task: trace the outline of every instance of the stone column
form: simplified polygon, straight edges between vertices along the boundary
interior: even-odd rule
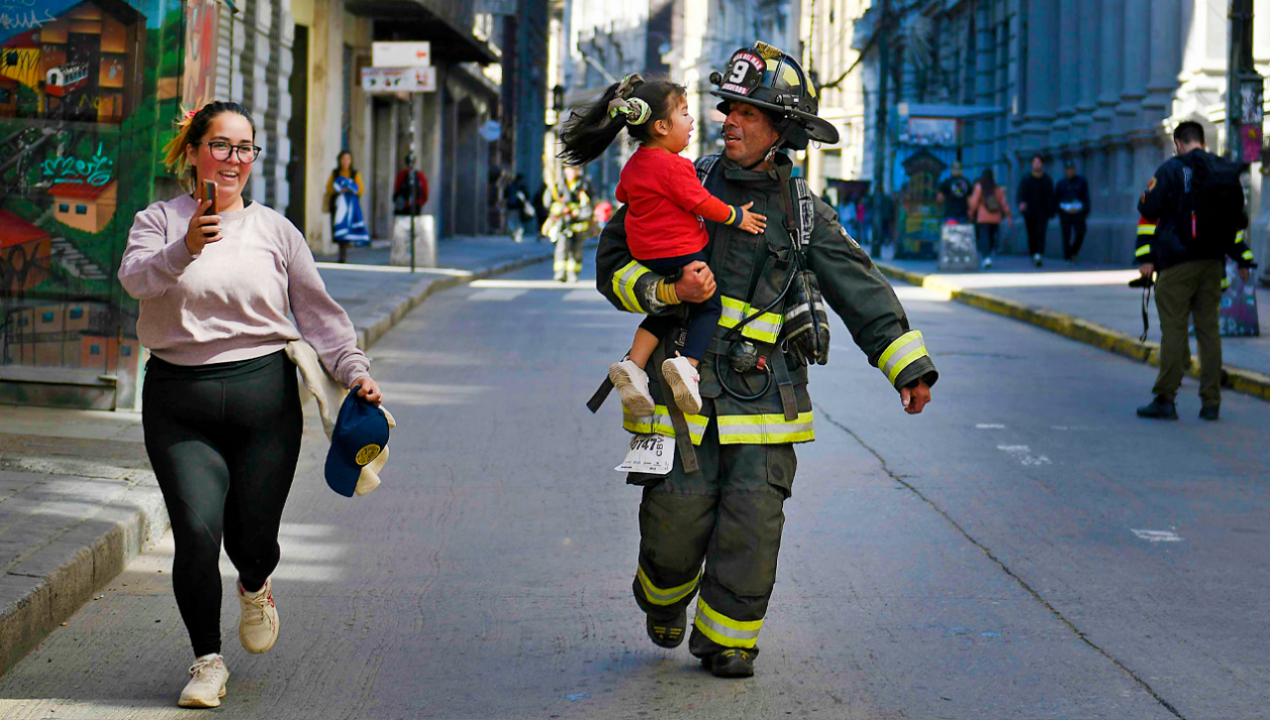
[[[979,106],[992,106],[997,105],[995,92],[996,88],[996,58],[997,48],[994,21],[994,16],[988,3],[980,1],[974,9],[976,26],[975,43],[976,62],[975,101]],[[981,168],[990,164],[992,155],[992,143],[996,136],[997,116],[970,122],[975,151],[970,159],[971,163]]]
[[[1139,130],[1142,111],[1142,101],[1147,95],[1148,69],[1151,64],[1161,59],[1158,53],[1152,53],[1148,34],[1151,29],[1151,4],[1147,2],[1136,2],[1130,0],[1124,3],[1123,50],[1121,101],[1116,109],[1118,133],[1133,132]]]
[[[1150,48],[1151,59],[1147,84],[1147,97],[1143,100],[1144,120],[1154,127],[1171,113],[1171,98],[1178,85],[1178,78],[1182,62],[1181,29],[1182,19],[1181,0],[1153,0],[1150,13]],[[1155,52],[1156,47],[1163,52]]]
[[[1024,84],[1026,89],[1024,124],[1022,131],[1022,149],[1035,150],[1048,146],[1050,129],[1056,119],[1054,84],[1052,72],[1055,66],[1054,28],[1053,17],[1055,7],[1051,0],[1029,0],[1026,30],[1026,60]]]
[[[1079,46],[1079,83],[1076,115],[1073,119],[1074,135],[1082,142],[1091,139],[1090,126],[1093,121],[1093,114],[1097,108],[1097,98],[1099,90],[1101,35],[1099,27],[1099,0],[1080,0],[1078,24],[1080,29]]]
[[[1058,120],[1054,125],[1050,144],[1057,146],[1065,145],[1076,139],[1071,131],[1079,97],[1081,52],[1080,23],[1080,12],[1081,0],[1060,0],[1058,9],[1059,21],[1056,28],[1058,35],[1058,52],[1053,61],[1057,75],[1057,88],[1059,93],[1057,113]]]
[[[1101,16],[1098,22],[1101,32],[1101,43],[1103,51],[1099,53],[1100,65],[1099,95],[1097,99],[1098,107],[1093,116],[1095,121],[1094,126],[1093,140],[1101,141],[1114,132],[1114,109],[1120,103],[1121,70],[1122,54],[1116,51],[1124,39],[1121,32],[1124,0],[1100,0]]]

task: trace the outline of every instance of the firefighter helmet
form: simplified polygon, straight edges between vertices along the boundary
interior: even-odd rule
[[[839,133],[833,125],[817,116],[818,106],[815,89],[796,60],[782,51],[762,42],[756,42],[752,48],[741,48],[733,54],[724,73],[714,72],[709,79],[717,88],[710,93],[722,99],[717,108],[726,115],[731,102],[746,102],[767,111],[784,137],[782,147],[804,150],[810,140],[830,144],[839,142]]]

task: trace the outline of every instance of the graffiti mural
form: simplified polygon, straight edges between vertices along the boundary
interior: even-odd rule
[[[133,215],[154,200],[156,179],[165,175],[156,156],[178,111],[185,8],[180,0],[0,0],[0,402],[40,402],[96,407],[131,406],[132,397],[119,397],[116,388],[136,388],[140,354],[135,331],[137,304],[122,291],[115,277]]]

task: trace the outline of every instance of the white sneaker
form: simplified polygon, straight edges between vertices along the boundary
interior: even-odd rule
[[[686,357],[680,356],[665,360],[662,366],[662,373],[670,387],[677,405],[684,414],[695,414],[701,412],[702,402],[699,390],[699,374]]]
[[[271,577],[257,593],[247,593],[239,582],[238,591],[242,615],[240,619],[239,628],[240,639],[244,648],[249,652],[255,654],[265,653],[272,648],[279,635],[279,619],[271,589]]]
[[[993,260],[991,257],[987,257],[982,260],[981,266],[985,269],[991,268],[993,264]]]
[[[1033,255],[1033,260],[1036,267],[1042,266],[1042,257],[1039,253]]]
[[[211,654],[199,657],[189,669],[191,679],[183,689],[178,703],[180,707],[193,708],[213,708],[221,706],[220,699],[226,695],[226,684],[230,674],[220,654]]]
[[[645,371],[628,358],[609,366],[609,379],[620,394],[622,405],[632,416],[641,417],[653,415],[655,407],[654,401],[649,391],[649,380]]]

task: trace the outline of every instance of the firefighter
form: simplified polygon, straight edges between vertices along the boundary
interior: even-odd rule
[[[630,473],[626,482],[644,488],[639,513],[641,542],[633,589],[651,640],[661,647],[678,647],[687,632],[687,607],[698,596],[689,648],[716,677],[752,676],[759,636],[773,588],[784,518],[783,503],[791,494],[796,467],[794,444],[814,440],[812,401],[806,387],[809,364],[828,362],[828,325],[823,300],[842,317],[860,348],[896,389],[905,412],[920,413],[938,376],[919,331],[912,330],[896,295],[868,257],[839,224],[836,212],[790,176],[791,162],[779,149],[803,149],[811,141],[836,144],[838,131],[817,116],[818,103],[800,65],[788,55],[761,42],[734,53],[725,71],[711,76],[724,115],[724,154],[698,160],[697,169],[707,190],[731,205],[753,204],[769,216],[764,236],[708,221],[710,262],[686,266],[678,278],[658,276],[632,259],[625,242],[625,207],[619,210],[603,231],[597,256],[597,287],[618,309],[647,314],[672,314],[680,303],[703,301],[718,291],[724,310],[710,347],[699,367],[703,407],[698,415],[682,415],[666,393],[657,362],[649,364],[655,413],[645,417],[624,416],[624,427],[635,434],[674,437],[673,465],[667,474]],[[674,356],[674,332],[658,352]],[[603,391],[590,403],[594,411],[602,401]]]
[[[1138,208],[1141,218],[1135,255],[1143,279],[1155,275],[1155,300],[1160,319],[1161,335],[1158,378],[1153,389],[1154,401],[1136,410],[1139,417],[1177,421],[1176,398],[1184,374],[1191,361],[1187,322],[1192,319],[1200,357],[1200,419],[1217,422],[1220,413],[1222,350],[1220,335],[1220,309],[1225,277],[1225,255],[1236,261],[1240,278],[1247,282],[1256,263],[1244,236],[1248,224],[1238,165],[1206,152],[1203,127],[1194,121],[1184,121],[1174,130],[1175,157],[1160,165],[1140,199]]]
[[[549,220],[545,231],[555,245],[553,268],[555,281],[574,283],[582,268],[583,245],[591,235],[593,208],[593,190],[583,175],[581,167],[566,167],[564,171],[564,181],[550,185],[543,201],[549,208]]]

